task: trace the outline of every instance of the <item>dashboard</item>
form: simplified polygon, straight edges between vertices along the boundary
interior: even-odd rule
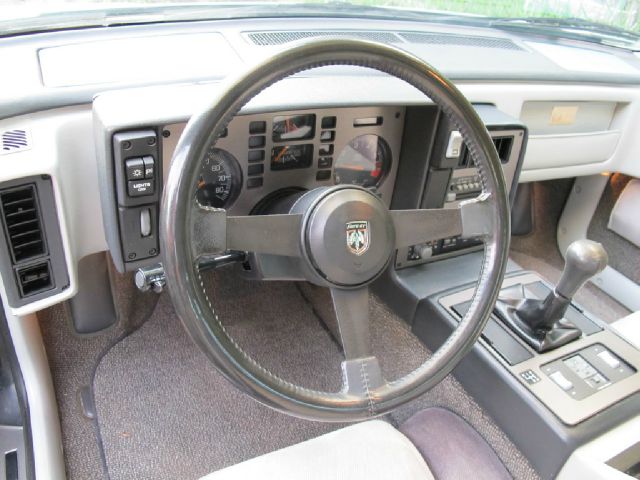
[[[9,313],[22,317],[74,298],[84,281],[85,260],[107,251],[120,273],[155,266],[163,260],[157,233],[163,186],[177,142],[189,118],[206,102],[219,95],[224,84],[239,68],[246,68],[287,47],[287,39],[332,36],[356,37],[385,42],[426,60],[450,78],[475,107],[494,142],[513,202],[518,183],[619,172],[639,177],[640,59],[637,53],[580,42],[482,28],[382,19],[309,18],[234,19],[96,28],[0,38],[0,62],[12,70],[0,78],[0,291]],[[225,209],[234,216],[267,212],[270,204],[305,190],[339,184],[359,184],[376,192],[390,209],[451,208],[479,194],[478,173],[456,129],[430,100],[408,85],[370,70],[327,68],[297,74],[255,97],[229,124],[226,132],[200,160],[201,176],[193,187],[194,199],[204,205]],[[391,269],[394,275],[417,280],[432,272],[436,283],[445,285],[449,274],[442,259],[483,248],[477,239],[462,240],[453,236],[397,250]]]
[[[269,214],[279,202],[284,202],[303,191],[340,184],[356,185],[373,190],[391,209],[436,208],[455,208],[461,201],[479,196],[482,190],[478,171],[459,133],[436,105],[382,105],[280,110],[236,115],[200,160],[200,174],[194,189],[194,198],[200,205],[227,210],[232,215]],[[158,215],[160,210],[162,185],[171,165],[174,150],[185,126],[184,122],[147,126],[141,129],[104,131],[106,149],[103,184],[103,211],[109,224],[107,231],[115,233],[111,238],[109,247],[116,266],[122,271],[151,267],[159,261]],[[477,112],[485,119],[499,156],[507,184],[514,193],[526,143],[527,131],[523,124],[490,105],[476,105]],[[395,268],[406,268],[482,247],[480,239],[451,237],[399,249],[396,255]]]
[[[118,271],[130,271],[160,262],[157,229],[160,200],[173,149],[186,122],[205,100],[219,95],[223,80],[285,47],[291,38],[333,35],[372,39],[396,46],[430,62],[452,80],[478,110],[502,156],[504,174],[513,195],[517,183],[589,175],[615,171],[638,176],[635,154],[640,144],[634,129],[640,119],[640,59],[631,52],[571,41],[563,42],[491,29],[377,19],[333,19],[329,30],[324,19],[306,18],[295,22],[274,18],[193,22],[68,31],[1,39],[0,60],[12,65],[12,75],[0,79],[1,190],[24,186],[40,206],[40,230],[46,240],[41,253],[19,261],[6,247],[0,262],[4,295],[14,314],[29,313],[70,298],[78,291],[78,262],[93,253],[109,251]],[[220,138],[202,164],[202,177],[193,190],[201,203],[226,208],[233,216],[256,213],[280,194],[342,183],[359,183],[377,191],[391,209],[444,208],[477,194],[477,176],[461,145],[458,157],[446,155],[454,130],[430,101],[405,83],[365,69],[328,67],[298,74],[257,96],[230,123],[226,137]],[[479,247],[478,243],[443,238],[431,244],[417,245],[397,253],[394,268],[408,268]],[[33,294],[21,295],[20,279],[35,279]],[[322,126],[323,118],[336,118],[336,128]],[[140,151],[119,149],[130,140]],[[135,170],[143,170],[144,178],[131,176]]]

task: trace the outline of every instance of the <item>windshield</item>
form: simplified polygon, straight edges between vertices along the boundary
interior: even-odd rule
[[[150,0],[87,1],[63,0],[59,2],[18,0],[0,0],[0,36],[47,30],[120,25],[132,23],[152,23],[172,21],[259,17],[324,16],[383,18],[483,26],[592,41],[636,50],[640,50],[640,0],[375,0],[325,1],[286,0],[277,2],[220,1],[156,2]]]

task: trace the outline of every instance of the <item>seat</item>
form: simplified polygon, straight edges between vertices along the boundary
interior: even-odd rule
[[[235,480],[257,478],[264,480],[383,480],[392,479],[415,480],[457,480],[463,478],[503,480],[512,478],[486,441],[462,419],[449,411],[439,408],[430,408],[416,414],[398,429],[383,420],[373,420],[350,426],[321,436],[238,464],[207,475],[201,480]]]

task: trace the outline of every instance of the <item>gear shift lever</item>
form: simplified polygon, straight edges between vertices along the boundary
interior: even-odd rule
[[[575,293],[587,280],[604,269],[608,261],[608,256],[601,244],[586,239],[573,242],[567,249],[564,268],[561,278],[554,290],[543,300],[526,298],[521,294],[515,296],[501,295],[496,304],[495,313],[530,345],[539,352],[547,351],[561,346],[580,337],[582,331],[563,317]],[[518,291],[523,292],[521,284]]]
[[[608,262],[608,255],[601,244],[586,239],[573,242],[567,249],[565,257],[565,265],[560,279],[555,289],[557,294],[567,299],[571,300],[575,294],[585,282],[605,268]]]

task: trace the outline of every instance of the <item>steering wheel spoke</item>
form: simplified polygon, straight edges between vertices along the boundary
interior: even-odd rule
[[[219,254],[229,250],[233,250],[292,257],[298,257],[300,253],[299,240],[302,215],[294,214],[254,216],[227,216],[226,210],[196,205],[193,219],[193,251],[196,258],[209,255]]]
[[[475,199],[461,202],[456,208],[440,209],[395,210],[390,212],[394,224],[396,235],[396,248],[407,247],[425,242],[459,235],[463,237],[482,236],[489,234],[491,230],[493,217],[490,196],[485,194]]]
[[[280,214],[278,215],[240,216],[227,217],[227,249],[291,257],[300,257],[300,230],[303,216],[299,214]]]
[[[372,356],[342,361],[343,391],[348,394],[367,398],[372,402],[374,399],[375,391],[387,384],[382,375],[382,372],[377,357]]]
[[[335,288],[331,288],[331,294],[338,324],[341,339],[346,361],[353,359],[363,358],[371,356],[370,328],[369,311],[369,291],[367,287],[363,287],[355,290],[350,290]]]
[[[331,293],[338,324],[345,359],[342,363],[343,383],[343,391],[352,394],[363,396],[370,396],[371,392],[385,384],[377,357],[372,354],[370,332],[369,303],[369,291],[366,286],[355,290],[332,288]]]

